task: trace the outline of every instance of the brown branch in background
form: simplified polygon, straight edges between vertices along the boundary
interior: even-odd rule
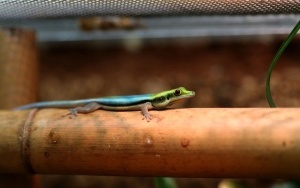
[[[137,29],[145,27],[143,23],[137,18],[132,17],[112,16],[99,16],[97,17],[88,17],[80,18],[79,20],[79,24],[80,28],[84,31],[101,30],[130,30]]]

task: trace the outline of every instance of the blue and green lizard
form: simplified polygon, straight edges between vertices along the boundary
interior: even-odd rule
[[[87,114],[95,111],[99,109],[118,111],[137,110],[141,110],[144,120],[151,121],[152,117],[148,110],[153,109],[163,109],[183,99],[189,98],[194,96],[196,92],[186,90],[184,87],[179,87],[179,88],[161,92],[156,94],[144,94],[138,95],[118,96],[114,96],[88,99],[74,100],[50,101],[33,103],[22,106],[16,108],[16,110],[20,110],[36,108],[71,108],[69,113],[65,115],[75,116],[79,113]]]

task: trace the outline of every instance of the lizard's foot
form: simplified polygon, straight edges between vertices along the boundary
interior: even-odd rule
[[[76,109],[71,109],[69,110],[70,112],[62,116],[63,117],[69,116],[69,119],[72,119],[72,117],[76,117],[78,112]]]
[[[148,114],[143,116],[143,120],[147,120],[147,122],[149,122],[153,119],[152,115]]]

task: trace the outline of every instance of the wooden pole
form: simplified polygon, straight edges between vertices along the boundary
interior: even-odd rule
[[[36,101],[37,97],[38,81],[38,59],[35,32],[27,29],[7,28],[0,28],[0,109],[11,109],[16,106],[30,102]],[[1,162],[0,169],[2,169],[2,164],[5,163],[12,165],[11,167],[17,166],[21,167],[19,147],[15,145],[18,140],[11,140],[14,139],[18,139],[15,134],[21,130],[15,130],[8,128],[0,127],[1,131],[4,131],[2,136],[0,138],[0,142],[4,141],[7,146],[1,145],[0,148],[1,157],[0,158]],[[30,176],[22,174],[23,175],[15,175],[2,174],[0,177],[0,187],[13,187],[17,188],[20,187],[24,188],[29,187],[39,187],[39,181],[37,177]],[[17,173],[13,168],[6,172],[9,173]],[[1,121],[6,123],[5,118],[0,120],[0,124],[2,125]],[[18,153],[16,157],[10,154],[15,154]],[[15,122],[16,119],[10,119]]]
[[[12,29],[6,29],[0,28],[0,109],[11,109],[16,106],[36,101],[38,92],[38,56],[35,32],[31,30],[11,28]]]
[[[79,114],[76,118],[60,117],[68,111],[59,109],[48,109],[36,111],[0,111],[0,173],[27,173],[50,174],[82,174],[105,175],[134,176],[159,176],[229,178],[300,178],[300,108],[278,108],[274,109],[264,108],[218,109],[193,108],[195,109],[177,109],[161,111],[151,111],[154,117],[151,122],[143,121],[140,112],[114,112],[100,110],[90,114]]]

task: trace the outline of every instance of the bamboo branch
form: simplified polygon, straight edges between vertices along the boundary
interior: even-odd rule
[[[67,110],[50,109],[40,110],[36,112],[24,111],[13,112],[7,111],[0,111],[0,173],[70,174],[116,175],[125,176],[168,176],[189,177],[276,178],[300,178],[300,152],[300,108],[282,108],[272,109],[264,108],[214,109],[196,108],[194,109],[177,109],[161,111],[151,111],[154,117],[151,122],[143,121],[140,112],[113,112],[100,110],[90,114],[80,114],[75,118],[60,117],[65,114]]]

